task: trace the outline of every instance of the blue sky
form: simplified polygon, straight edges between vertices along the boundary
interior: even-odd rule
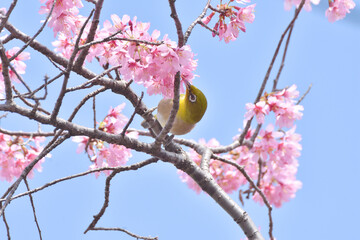
[[[360,213],[358,181],[360,132],[357,125],[360,114],[358,95],[360,87],[360,14],[357,6],[354,12],[343,20],[332,24],[325,18],[326,1],[315,7],[312,12],[302,12],[296,22],[283,71],[278,86],[284,87],[295,83],[303,94],[312,83],[312,89],[302,103],[305,109],[303,119],[297,122],[297,132],[301,134],[303,148],[297,178],[304,184],[294,199],[273,211],[275,237],[279,240],[286,239],[353,239],[354,229],[358,228],[358,217]],[[293,15],[293,11],[283,11],[283,0],[275,1],[257,1],[255,22],[247,25],[247,32],[240,35],[237,41],[226,44],[211,36],[209,32],[197,26],[188,41],[198,60],[197,77],[193,82],[207,95],[208,109],[203,119],[194,130],[184,137],[193,140],[217,138],[221,144],[229,144],[242,126],[245,103],[254,101],[280,37]],[[244,235],[230,217],[206,194],[198,195],[181,182],[173,165],[159,162],[135,172],[127,172],[117,175],[113,180],[109,207],[98,225],[105,227],[121,227],[137,234],[175,240],[186,239],[241,239]],[[104,177],[87,176],[68,182],[61,183],[33,195],[40,225],[44,239],[134,239],[122,233],[104,232],[90,232],[84,235],[84,231],[103,203]],[[112,14],[138,16],[138,21],[151,22],[151,30],[157,29],[176,41],[176,32],[167,1],[105,1],[102,17],[102,22]],[[52,180],[87,170],[90,163],[86,156],[76,154],[76,145],[69,140],[61,147],[52,152],[52,157],[43,164],[43,173],[37,173],[29,182],[32,189]],[[12,202],[6,212],[13,239],[38,239],[37,232],[33,219],[29,199],[25,197]],[[44,16],[38,15],[39,1],[20,1],[9,21],[29,35],[34,34]],[[44,74],[53,76],[57,73],[49,62],[29,50],[31,57],[25,78],[33,81],[34,86],[41,84]],[[179,16],[185,29],[196,18],[203,8],[205,1],[186,1],[176,1]],[[247,200],[244,207],[267,239],[268,224],[267,209]],[[128,105],[124,111],[128,117],[133,111],[124,98],[108,92],[98,99],[98,119],[102,118],[110,108],[125,101]],[[36,130],[36,124],[18,117],[9,117],[1,121],[1,127],[13,130]],[[92,117],[88,113],[91,106],[87,105],[75,121],[91,127]],[[46,29],[38,38],[50,48],[53,37],[52,30]],[[79,96],[73,96],[63,102],[68,106],[60,116],[67,116]],[[156,106],[161,96],[145,96],[144,100],[148,107]],[[145,155],[135,152],[129,164],[146,159]],[[4,224],[0,222],[0,239],[6,238]],[[84,2],[86,7],[80,11],[82,15],[89,14],[89,3]],[[0,182],[1,193],[9,186],[6,182]],[[279,64],[277,60],[270,81],[274,78]],[[137,116],[133,126],[138,128],[141,119]],[[75,84],[82,79],[74,75],[72,80]],[[133,88],[139,93],[144,90],[141,86]],[[8,7],[11,0],[6,0],[1,3]],[[99,68],[92,65],[91,70],[100,72]],[[26,190],[22,184],[18,193]],[[236,193],[231,196],[238,202]],[[271,81],[267,88],[269,92]]]

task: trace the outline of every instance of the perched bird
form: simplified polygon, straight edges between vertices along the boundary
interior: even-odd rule
[[[189,83],[186,83],[186,93],[180,95],[179,104],[179,109],[175,118],[175,120],[170,132],[175,135],[183,135],[191,131],[195,127],[196,123],[201,120],[207,108],[207,101],[205,95],[197,88]],[[157,113],[156,117],[161,125],[164,127],[170,115],[171,110],[173,105],[173,99],[162,99],[159,103],[157,109]]]

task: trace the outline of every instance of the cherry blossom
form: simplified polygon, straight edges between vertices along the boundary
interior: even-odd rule
[[[352,1],[354,0],[336,0],[332,1],[329,1],[329,7],[326,11],[325,14],[328,19],[329,22],[335,22],[335,21],[343,19],[346,15],[346,14],[350,13],[350,10],[354,8],[356,4]]]
[[[42,152],[43,148],[40,144],[46,139],[43,137],[36,137],[32,138],[15,136],[11,136],[4,134],[0,133],[0,180],[5,180],[11,182],[14,178],[18,178],[21,174],[25,167],[38,157],[38,155]],[[41,164],[45,161],[45,158],[42,158],[29,173],[27,177],[32,178],[34,174],[33,169],[35,169],[39,172],[41,172],[42,168]],[[45,157],[51,157],[50,153]]]
[[[246,104],[247,111],[245,115],[245,121],[250,119],[255,115],[259,124],[264,124],[265,118],[270,112],[274,112],[275,116],[275,124],[268,124],[265,129],[260,130],[251,148],[245,145],[236,148],[225,154],[222,154],[222,157],[235,162],[244,168],[247,173],[253,180],[257,182],[258,187],[263,191],[269,202],[277,207],[295,197],[296,192],[301,188],[302,184],[296,177],[298,166],[298,158],[302,149],[300,142],[302,137],[295,132],[296,128],[295,121],[301,119],[302,115],[303,107],[294,100],[299,97],[296,84],[278,91],[270,93],[265,93],[258,103],[254,104],[250,103]],[[242,174],[237,169],[230,165],[217,160],[211,159],[209,165],[211,174],[215,180],[226,192],[230,193],[238,189],[243,186],[247,185],[249,189],[243,192],[248,194],[252,193],[254,201],[263,204],[263,200]],[[181,171],[179,171],[180,177],[183,182],[186,182],[189,187],[198,193],[202,190],[193,179]],[[210,147],[217,147],[221,145],[217,140],[212,139],[208,142],[201,138],[198,143]],[[201,156],[192,149],[188,152],[190,158],[199,166],[201,162]],[[250,128],[245,136],[245,140],[250,140],[255,132]],[[285,131],[282,128],[290,128]],[[233,138],[238,139],[239,135]],[[280,130],[275,128],[280,126]]]
[[[55,6],[48,24],[49,27],[53,28],[54,34],[55,35],[60,32],[61,32],[68,36],[75,33],[79,26],[76,26],[79,24],[77,16],[79,12],[79,8],[83,7],[82,0],[57,0]],[[45,3],[45,5],[40,7],[39,14],[48,14],[50,11],[55,0],[40,0],[41,3]]]
[[[237,169],[232,166],[213,159],[210,159],[210,167],[209,169],[210,173],[217,182],[223,189],[225,192],[230,193],[238,189],[240,185],[244,182],[244,178],[239,178]],[[194,190],[195,192],[200,193],[201,189],[195,181],[185,173],[180,170],[178,172],[181,180],[187,183],[188,187]],[[198,143],[205,145],[209,147],[217,147],[221,145],[217,140],[213,138],[206,143],[205,139],[200,139]],[[188,153],[190,157],[196,164],[200,166],[202,156],[195,152],[192,148],[189,153]]]
[[[302,0],[285,0],[284,5],[285,10],[291,10],[292,6],[298,7],[300,4]],[[311,4],[318,5],[320,2],[320,0],[305,0],[305,3],[303,8],[307,11],[311,11],[312,9],[312,8]]]
[[[255,4],[250,5],[246,7],[230,6],[233,1],[229,1],[229,3],[221,4],[217,6],[219,17],[213,28],[214,31],[212,35],[213,37],[216,36],[215,32],[218,32],[220,42],[223,38],[226,44],[237,39],[239,34],[240,30],[244,32],[246,31],[245,22],[252,23],[255,17],[254,12]],[[216,12],[214,11],[207,16],[202,19],[202,23],[208,25],[214,16]],[[245,4],[251,2],[247,0],[245,1],[235,1],[240,4]],[[229,20],[228,24],[226,21],[227,17]]]
[[[303,106],[297,104],[294,99],[298,97],[300,93],[295,89],[297,89],[296,85],[293,85],[280,91],[275,92],[267,94],[267,93],[262,97],[260,101],[255,104],[251,103],[247,103],[246,106],[247,111],[244,116],[246,122],[250,119],[255,115],[258,123],[263,125],[265,117],[271,112],[275,112],[276,121],[276,125],[280,127],[292,127],[295,121],[301,119],[303,115],[302,111],[304,110]]]
[[[29,60],[30,58],[30,53],[26,52],[21,52],[15,59],[10,62],[10,63],[14,68],[17,74],[21,75],[25,74],[26,67],[25,60]],[[19,47],[14,47],[6,51],[6,55],[9,59],[10,58],[16,54],[20,49]],[[19,83],[20,82],[15,73],[12,69],[9,68],[9,75],[11,80],[17,83]],[[3,82],[4,79],[2,74],[0,74],[0,82]],[[2,71],[2,67],[1,58],[0,61],[0,72]]]
[[[172,99],[175,74],[180,70],[182,83],[189,82],[195,77],[194,72],[197,66],[197,62],[194,58],[194,54],[188,45],[178,48],[176,43],[172,41],[165,34],[161,40],[159,30],[154,30],[151,34],[149,33],[150,23],[139,22],[135,16],[132,20],[127,14],[121,18],[114,13],[111,17],[112,23],[107,19],[103,24],[103,28],[97,30],[95,36],[95,40],[101,40],[110,36],[116,34],[114,40],[110,40],[90,47],[86,60],[91,63],[94,58],[103,66],[109,64],[113,66],[122,66],[118,70],[123,80],[128,81],[132,80],[137,83],[146,86],[148,95],[157,94],[161,94],[165,97]],[[70,37],[68,32],[60,31],[57,36],[57,40],[52,43],[56,51],[66,58],[70,57],[74,49],[75,41],[84,20],[83,16],[77,15],[77,22],[80,24],[75,24],[76,28],[72,30],[74,36]],[[80,41],[81,45],[85,43],[87,34],[89,29],[89,25],[87,25]],[[121,40],[118,38],[135,40],[139,40],[140,42]],[[180,92],[184,92],[183,83]]]
[[[261,164],[261,179],[258,185],[265,195],[270,203],[277,207],[281,207],[283,203],[295,197],[296,192],[301,188],[302,184],[296,177],[298,162],[297,158],[300,156],[301,147],[300,143],[301,137],[299,134],[295,133],[296,127],[294,126],[289,130],[285,132],[278,130],[270,123],[264,130],[261,130],[254,143],[253,147],[250,149],[246,146],[242,146],[238,147],[226,154],[221,156],[235,162],[242,166],[249,176],[255,181],[258,179]],[[237,190],[242,186],[247,185],[251,188],[246,179],[235,167],[217,160],[211,159],[209,164],[210,168],[210,173],[214,179],[225,192],[230,193]],[[194,190],[195,192],[200,193],[201,189],[193,179],[183,172],[179,170],[178,172],[181,180],[187,184],[189,188]],[[201,156],[192,149],[189,150],[188,155],[196,164],[200,166],[201,160]],[[200,138],[199,143],[208,147],[217,147],[221,145],[216,139],[212,139],[208,142]],[[263,204],[262,198],[254,191],[253,200]]]
[[[247,111],[245,115],[245,120],[249,120],[250,119],[255,115],[258,123],[261,124],[264,122],[265,116],[266,115],[269,113],[269,106],[264,101],[260,101],[255,104],[251,103],[247,103],[246,106]]]
[[[94,169],[104,167],[114,167],[124,165],[132,156],[131,150],[121,145],[109,144],[103,141],[95,139],[90,139],[85,136],[76,136],[71,139],[75,142],[78,143],[78,147],[76,151],[78,153],[86,152],[91,162],[90,169]],[[105,132],[113,134],[120,134],[128,121],[128,118],[121,113],[126,104],[124,103],[114,108],[111,107],[103,121],[99,123],[98,129]],[[133,138],[138,138],[138,134],[135,132],[130,132],[125,135]],[[105,175],[109,175],[112,171],[104,171]],[[96,171],[95,175],[96,177],[100,175],[100,173]]]

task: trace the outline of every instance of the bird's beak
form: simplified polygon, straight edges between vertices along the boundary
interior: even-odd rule
[[[190,89],[191,84],[187,81],[185,81],[186,87],[188,89]]]

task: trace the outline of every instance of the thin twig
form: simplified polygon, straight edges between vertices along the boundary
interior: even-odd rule
[[[95,215],[93,220],[85,231],[84,233],[85,235],[88,231],[93,229],[96,225],[105,212],[106,208],[108,207],[109,201],[110,187],[110,183],[112,179],[117,173],[121,172],[124,167],[123,168],[119,168],[115,170],[106,178],[105,191],[105,199],[103,205],[101,209],[97,215]],[[135,170],[139,169],[139,168],[158,161],[158,159],[156,158],[151,158],[147,160],[130,166],[129,167],[133,166],[134,167],[130,170]]]
[[[121,67],[121,65],[116,65],[118,66],[115,66],[105,70],[105,71],[95,77],[80,85],[75,87],[69,88],[65,91],[67,92],[70,92],[78,90],[87,88],[92,86],[93,83],[105,75],[112,71]]]
[[[46,89],[48,85],[49,85],[57,79],[61,77],[64,73],[65,72],[62,72],[60,73],[56,76],[53,78],[49,80],[50,79],[46,79],[47,77],[47,75],[44,76],[45,83],[38,88],[31,92],[27,97],[32,98],[33,98],[34,94],[44,88],[45,88],[45,93],[43,98],[46,98],[47,94],[47,90]],[[41,100],[42,100],[44,99],[38,98],[36,99]],[[25,95],[26,97],[26,94]]]
[[[89,230],[93,229],[105,212],[109,204],[110,186],[111,181],[114,176],[118,173],[117,171],[113,171],[106,179],[105,188],[105,197],[103,205],[99,213],[92,217],[94,218],[93,220],[85,231],[84,234],[86,234]]]
[[[107,90],[107,88],[106,87],[102,87],[98,89],[84,97],[78,105],[76,106],[71,115],[68,119],[68,121],[72,122],[71,121],[73,120],[77,113],[80,109],[87,101],[88,100],[94,96],[98,94]]]
[[[91,98],[93,98],[93,104],[92,108],[93,112],[93,125],[95,131],[97,123],[96,118],[96,95],[95,95]]]
[[[0,17],[1,21],[0,26],[0,31],[1,33],[8,20],[10,16],[10,15],[15,7],[17,3],[17,0],[13,0],[13,1],[8,9],[6,14],[5,17],[2,17],[2,15],[0,12]]]
[[[92,42],[94,40],[95,34],[99,24],[100,15],[102,7],[104,0],[97,0],[97,1],[95,5],[95,12],[93,9],[90,15],[91,16],[92,16],[94,12],[94,16],[89,29],[88,34],[86,38],[86,43]],[[74,64],[74,68],[76,69],[81,68],[89,51],[90,46],[85,48],[81,51]],[[88,21],[86,21],[83,27],[85,28],[86,24],[87,26]],[[80,32],[79,36],[80,38],[81,34]],[[79,47],[79,45],[76,46]]]
[[[10,229],[10,228],[6,219],[5,212],[4,210],[2,217],[3,217],[3,222],[4,222],[7,233],[7,236],[8,240],[11,240]],[[2,202],[0,202],[0,208],[2,208]]]
[[[35,207],[32,195],[30,194],[29,193],[30,202],[32,207],[34,218],[34,220],[36,224],[38,231],[39,235],[39,239],[42,240],[41,230],[37,219]],[[27,180],[25,177],[24,182],[28,191],[30,191],[30,188]]]
[[[44,189],[51,186],[61,182],[73,179],[87,175],[97,172],[108,171],[116,171],[120,172],[125,171],[136,170],[150,164],[155,163],[159,160],[155,158],[150,158],[150,159],[127,166],[111,167],[105,167],[94,169],[93,169],[80,173],[69,176],[63,178],[57,179],[42,186],[34,189],[17,195],[11,198],[11,201],[18,198],[25,196],[29,194],[35,193]],[[4,195],[0,200],[0,204],[6,200]]]
[[[296,104],[297,105],[299,105],[303,100],[309,92],[311,90],[312,86],[312,84],[310,84],[307,90],[303,95],[298,101]]]
[[[84,0],[91,3],[96,4],[98,2],[95,0]]]
[[[54,136],[54,137],[44,148],[36,158],[30,163],[25,167],[21,174],[18,178],[7,191],[6,198],[0,210],[0,216],[2,215],[5,209],[10,202],[12,197],[19,185],[22,180],[26,178],[27,174],[31,171],[36,164],[50,152],[58,146],[63,142],[70,137],[70,135],[66,135],[59,138],[60,134],[58,134]]]
[[[259,189],[261,187],[261,183],[262,171],[262,159],[260,156],[258,160],[259,169],[258,173],[258,177],[256,185]]]
[[[47,96],[48,92],[48,87],[47,89],[49,77],[45,74],[44,79],[45,83],[44,84],[44,93],[43,97],[35,97],[31,97],[31,99],[38,100],[45,100]],[[32,92],[31,95],[33,96],[34,94],[34,92]]]
[[[220,33],[215,30],[211,28],[205,24],[201,21],[197,22],[202,26],[204,27],[216,35],[220,35],[218,34]]]
[[[257,137],[260,130],[262,126],[262,124],[258,124],[252,136],[251,137],[250,142],[254,143],[256,138]]]
[[[257,96],[254,102],[255,105],[260,99],[262,95],[271,72],[274,63],[276,59],[284,38],[286,34],[293,25],[297,18],[306,0],[302,0],[299,6],[295,11],[295,14],[293,18],[281,36],[274,54],[267,71],[260,88]],[[241,134],[239,138],[239,142],[242,144],[246,134],[250,128],[253,117],[247,121],[246,125]]]
[[[219,10],[219,9],[214,7],[210,5],[209,7],[211,10],[220,14],[225,14],[226,13],[225,10]]]
[[[101,230],[104,231],[120,231],[125,233],[132,237],[137,238],[135,239],[152,240],[158,240],[158,237],[148,237],[140,236],[121,228],[109,228],[99,227],[95,227],[90,230],[97,231]]]
[[[192,31],[196,25],[197,24],[199,24],[204,17],[210,5],[211,1],[212,0],[208,0],[207,3],[204,8],[200,15],[192,22],[186,31],[184,35],[184,44],[186,44],[189,37],[192,32]]]
[[[40,107],[39,108],[39,103],[37,100],[35,105],[26,100],[15,87],[14,85],[12,88],[17,95],[15,96],[17,97],[25,104],[30,107],[33,108],[34,111],[38,110],[48,115],[50,115],[50,112],[49,112],[44,109]]]
[[[94,10],[92,10],[90,14],[84,23],[80,31],[75,43],[73,51],[69,59],[64,75],[65,75],[61,89],[53,110],[51,116],[51,122],[54,122],[58,114],[63,101],[63,99],[66,93],[66,90],[71,71],[74,64],[75,59],[78,52],[78,49],[82,34],[83,34],[85,27],[93,14]]]
[[[12,72],[14,72],[14,73],[19,81],[21,82],[28,91],[30,94],[32,91],[30,88],[23,79],[17,72],[15,68],[10,64],[9,66]]]
[[[287,52],[288,47],[289,45],[290,39],[295,22],[294,23],[290,28],[287,38],[283,54],[281,64],[279,68],[278,72],[273,84],[272,91],[273,93],[276,90],[278,81],[279,81],[280,75],[285,64],[285,60]]]
[[[48,137],[53,136],[56,134],[53,132],[29,132],[15,131],[11,131],[0,128],[0,133],[6,134],[12,136],[24,136],[28,137],[32,136],[34,137],[38,137],[42,136],[43,137]]]
[[[50,18],[56,4],[57,0],[54,0],[54,1],[50,10],[50,11],[47,16],[46,19],[40,28],[30,40],[14,55],[8,60],[11,62],[13,60],[27,48],[43,30]]]
[[[127,123],[123,129],[121,133],[121,134],[124,138],[126,132],[128,128],[132,122],[134,118],[140,104],[143,98],[144,94],[144,92],[142,92],[137,104],[135,107],[135,108],[130,118]]]
[[[89,47],[94,45],[106,42],[118,40],[121,41],[134,42],[138,44],[142,44],[153,45],[157,46],[162,44],[164,43],[163,41],[157,42],[152,42],[144,40],[127,38],[121,37],[114,37],[118,34],[122,32],[122,30],[120,30],[101,40],[92,41],[92,42],[85,44],[79,47],[79,50],[81,50]]]

